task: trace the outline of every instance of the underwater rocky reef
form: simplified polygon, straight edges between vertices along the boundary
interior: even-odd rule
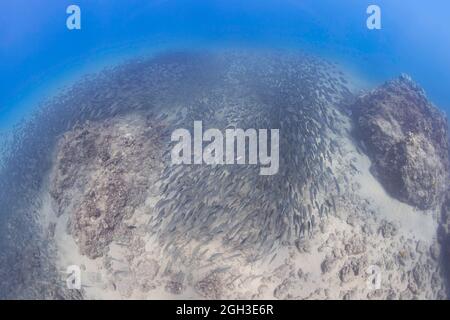
[[[366,147],[372,161],[375,173],[389,193],[400,200],[423,209],[435,208],[441,203],[448,185],[449,152],[448,125],[447,121],[440,111],[428,101],[423,90],[418,86],[407,75],[403,75],[398,79],[387,83],[380,88],[361,97],[356,102],[353,109],[355,117],[356,129]]]
[[[126,63],[87,77],[41,106],[34,116],[17,128],[11,142],[4,147],[4,158],[0,168],[0,266],[0,298],[94,299],[103,298],[234,299],[448,299],[446,266],[450,260],[449,132],[446,116],[429,102],[424,91],[405,74],[367,92],[358,89],[358,83],[336,64],[317,57],[301,53],[227,51],[207,53],[168,53]],[[178,128],[189,128],[200,119],[206,128],[276,128],[280,130],[280,162],[278,175],[261,176],[257,166],[245,165],[171,165],[171,133]],[[82,272],[82,290],[68,290],[62,272],[70,265],[80,265]],[[381,271],[381,285],[374,289],[368,282],[368,271],[372,266]]]

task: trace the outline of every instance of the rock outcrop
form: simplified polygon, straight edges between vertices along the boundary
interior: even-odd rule
[[[135,209],[151,195],[156,193],[153,182],[160,173],[159,162],[154,160],[160,157],[158,139],[161,128],[150,121],[138,116],[114,119],[100,123],[87,123],[66,134],[61,138],[57,155],[57,162],[53,176],[50,192],[56,204],[57,214],[62,214],[67,210],[71,210],[68,228],[78,245],[81,253],[93,258],[102,256],[107,246],[112,240],[126,237],[132,227],[123,224],[123,220],[132,216]]]
[[[402,75],[399,79],[393,80],[357,99],[352,110],[354,115],[356,133],[365,146],[372,161],[372,171],[390,194],[398,199],[421,209],[435,208],[439,204],[446,189],[449,161],[448,126],[446,117],[428,101],[423,90],[406,75]]]

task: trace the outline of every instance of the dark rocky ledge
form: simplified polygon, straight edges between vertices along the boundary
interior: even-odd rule
[[[448,124],[445,115],[429,102],[423,90],[406,75],[402,75],[397,79],[386,83],[380,87],[357,99],[352,109],[354,117],[356,134],[367,150],[368,154],[372,161],[372,171],[390,194],[398,199],[421,209],[427,209],[436,208],[442,201],[448,184],[449,160]]]

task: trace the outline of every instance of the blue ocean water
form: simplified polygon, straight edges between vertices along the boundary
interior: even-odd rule
[[[5,0],[0,3],[0,132],[4,132],[20,119],[30,113],[41,100],[56,93],[59,87],[68,84],[82,74],[98,70],[107,65],[135,55],[140,55],[167,48],[184,49],[204,49],[220,47],[247,47],[289,49],[301,49],[340,61],[375,85],[398,75],[403,72],[409,74],[424,87],[430,99],[443,110],[450,114],[450,2],[446,0],[370,0],[172,0]],[[366,8],[371,4],[379,5],[382,11],[382,30],[368,30],[366,26]],[[81,30],[69,31],[66,27],[66,8],[72,3],[81,7]]]

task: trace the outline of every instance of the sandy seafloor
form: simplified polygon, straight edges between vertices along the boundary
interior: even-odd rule
[[[159,272],[151,282],[150,289],[139,290],[139,276],[131,271],[133,262],[128,259],[129,249],[113,242],[106,256],[112,263],[112,270],[105,267],[105,258],[90,259],[80,254],[77,244],[67,232],[67,213],[57,218],[52,206],[52,200],[47,187],[42,190],[43,207],[39,216],[45,233],[51,221],[57,224],[54,239],[57,250],[57,266],[61,271],[70,265],[81,265],[84,296],[88,299],[194,299],[215,298],[197,293],[193,283],[221,265],[226,265],[223,275],[226,288],[219,298],[236,299],[271,299],[275,298],[292,299],[362,299],[409,298],[401,293],[408,288],[408,276],[415,263],[421,259],[430,260],[429,248],[436,245],[437,216],[430,211],[422,211],[401,202],[388,195],[370,171],[370,159],[358,150],[348,133],[341,142],[344,147],[345,158],[334,164],[335,172],[345,172],[350,179],[335,216],[331,216],[322,223],[311,239],[307,239],[299,246],[288,246],[277,250],[275,254],[254,263],[246,261],[242,255],[221,260],[198,259],[187,272],[190,276],[181,294],[173,294],[166,289],[168,277]],[[362,258],[364,269],[372,265],[381,266],[381,290],[375,290],[367,284],[368,274],[359,274],[343,282],[339,275],[340,270],[351,258]],[[147,234],[144,238],[146,253],[151,261],[157,261],[162,268],[166,258],[164,252],[159,251],[157,239]],[[149,220],[144,212],[150,210],[158,200],[149,198],[143,207],[139,208],[129,222],[133,225],[143,224]],[[395,225],[398,229],[395,235],[387,239],[379,232],[380,226],[386,222]],[[436,290],[429,281],[419,296],[424,299],[435,298]],[[393,262],[399,254],[409,255],[413,251],[413,256],[405,258],[404,266],[397,268]],[[212,252],[224,252],[220,243],[214,241],[206,246]],[[362,246],[349,254],[346,250],[346,245],[356,240]],[[129,115],[120,120],[125,131],[136,115]],[[330,269],[324,272],[323,264],[330,255],[334,256]],[[186,256],[193,253],[195,245],[184,248]],[[351,129],[350,123],[344,119],[343,129]]]
[[[0,189],[6,186],[5,197],[0,194],[0,238],[11,252],[0,252],[1,261],[10,261],[0,272],[5,281],[0,287],[0,296],[15,295],[28,298],[44,295],[48,265],[38,258],[50,255],[60,274],[70,265],[78,265],[82,268],[83,297],[95,299],[113,298],[172,299],[194,298],[365,299],[445,298],[440,249],[436,239],[440,210],[422,211],[390,197],[371,171],[371,162],[350,133],[352,129],[349,115],[339,111],[341,135],[337,138],[342,146],[341,156],[336,158],[331,166],[341,189],[336,213],[319,222],[311,237],[278,246],[276,251],[256,261],[251,260],[258,248],[234,252],[215,239],[204,245],[192,241],[181,247],[180,258],[173,262],[173,247],[162,246],[160,237],[144,227],[152,222],[160,197],[150,195],[120,224],[125,228],[134,228],[126,244],[114,239],[102,257],[91,259],[81,253],[85,248],[74,240],[70,224],[77,212],[68,209],[60,212],[53,195],[55,174],[61,167],[61,150],[44,143],[53,139],[52,125],[58,133],[56,141],[63,142],[64,126],[71,127],[66,113],[53,108],[54,114],[40,116],[51,124],[33,132],[40,123],[29,126],[32,137],[25,136],[30,152],[18,142],[19,158],[9,162],[12,172],[1,176],[20,178],[20,183],[0,181]],[[0,32],[0,66],[3,85],[0,90],[0,170],[2,166],[2,143],[14,135],[15,125],[30,119],[44,107],[71,93],[72,85],[81,90],[87,103],[77,98],[77,92],[67,100],[71,106],[59,105],[65,112],[97,119],[84,127],[101,136],[102,129],[113,137],[112,149],[122,147],[120,137],[140,137],[149,115],[131,111],[101,121],[103,92],[98,92],[99,104],[82,84],[97,84],[91,79],[112,80],[102,76],[133,59],[144,60],[165,52],[219,52],[230,49],[264,51],[278,50],[286,54],[302,51],[337,63],[350,81],[349,88],[355,96],[372,89],[406,71],[429,92],[428,98],[448,114],[450,94],[445,88],[448,78],[450,28],[446,28],[449,2],[442,0],[431,5],[419,0],[410,2],[408,6],[388,0],[378,0],[382,10],[383,30],[368,30],[365,23],[367,3],[351,1],[288,1],[281,5],[276,1],[184,1],[178,2],[156,1],[146,4],[110,0],[107,7],[102,3],[81,3],[83,30],[68,31],[64,24],[66,4],[61,2],[43,5],[39,1],[17,0],[2,7],[0,18],[8,27]],[[31,187],[41,184],[41,167],[34,167],[34,157],[47,168],[47,160],[40,153],[39,147],[53,149],[52,162],[36,197]],[[381,268],[382,285],[378,291],[369,288],[365,271],[371,264]],[[104,173],[99,169],[79,173],[79,184],[87,183],[91,188]],[[142,103],[123,87],[113,80],[115,90],[130,100],[118,109]],[[67,195],[74,203],[85,195],[74,188]],[[38,215],[29,217],[36,203],[40,203]],[[34,221],[38,217],[40,234],[34,234]],[[37,281],[40,285],[27,290],[28,282]],[[29,203],[32,209],[20,208],[19,214],[14,210]],[[242,187],[243,194],[253,187],[249,184]],[[143,177],[134,171],[127,178]],[[65,282],[58,278],[58,287],[65,287]],[[48,285],[50,297],[53,293],[53,283]],[[70,137],[76,136],[72,127],[68,133]]]
[[[149,196],[123,223],[128,226],[138,226],[134,234],[135,240],[144,242],[144,251],[135,251],[134,247],[113,240],[107,247],[107,253],[102,257],[91,259],[80,253],[80,248],[69,231],[70,210],[58,216],[56,206],[50,192],[55,167],[59,163],[56,154],[52,155],[53,166],[47,174],[39,196],[42,203],[38,217],[43,238],[49,238],[55,250],[54,262],[58,270],[63,271],[70,265],[79,265],[82,271],[83,297],[89,299],[212,299],[216,298],[233,299],[383,299],[418,298],[423,299],[442,298],[444,280],[440,274],[439,258],[433,257],[437,244],[438,215],[434,210],[422,211],[399,201],[388,195],[380,183],[371,173],[371,162],[354,140],[350,118],[340,112],[340,131],[344,133],[338,137],[328,131],[330,137],[337,138],[342,147],[342,156],[333,161],[332,170],[342,189],[337,202],[337,212],[322,220],[311,236],[296,243],[280,246],[275,252],[257,261],[251,261],[252,252],[231,252],[219,241],[213,240],[199,249],[199,244],[194,241],[182,248],[183,261],[172,266],[172,257],[159,242],[158,236],[138,227],[147,225],[159,198]],[[137,136],[144,122],[142,113],[132,112],[113,117],[107,128],[121,137]],[[374,85],[344,68],[344,72],[350,80],[349,88],[356,95]],[[366,271],[369,266],[378,266],[381,270],[381,288],[374,291],[368,283]],[[418,273],[422,278],[418,280],[425,285],[412,297],[410,291],[411,281]],[[93,126],[100,126],[108,120],[93,121]],[[69,194],[74,199],[81,198],[83,194]],[[382,234],[386,225],[392,234]],[[169,114],[169,118],[175,118],[176,114]]]

